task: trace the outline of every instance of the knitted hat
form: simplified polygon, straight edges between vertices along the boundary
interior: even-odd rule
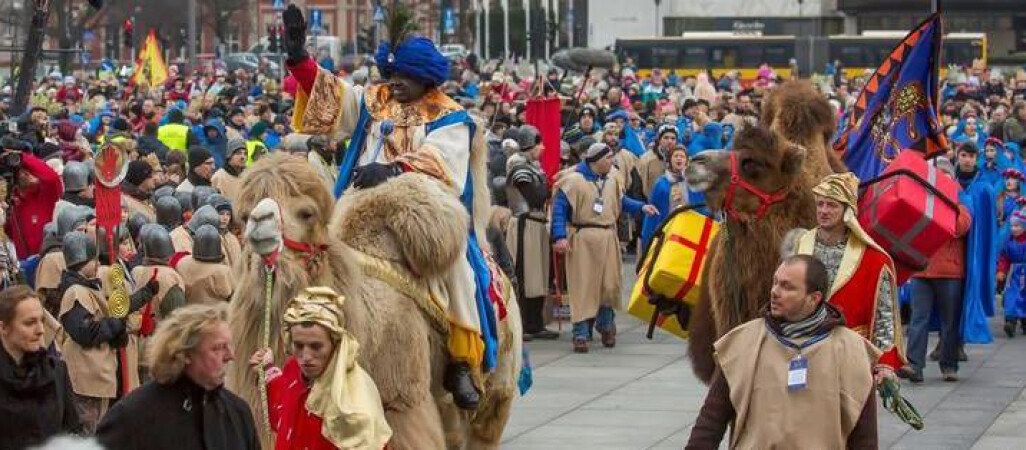
[[[257,139],[262,139],[262,135],[267,131],[267,122],[260,121],[253,125],[249,133],[249,137]]]
[[[247,149],[245,140],[241,138],[232,138],[227,141],[225,150],[229,157],[236,152],[241,152],[245,153]]]
[[[662,138],[664,134],[668,133],[672,133],[677,136],[678,131],[676,127],[672,124],[664,124],[658,128],[656,141],[658,141]]]
[[[603,143],[595,143],[589,147],[585,153],[584,158],[588,163],[594,163],[600,160],[606,156],[612,153],[612,151],[609,146]]]
[[[151,166],[147,161],[137,160],[129,163],[125,181],[131,185],[138,186],[152,176],[153,170]]]
[[[188,165],[190,170],[202,164],[213,157],[210,151],[203,147],[195,146],[190,148],[188,155]]]

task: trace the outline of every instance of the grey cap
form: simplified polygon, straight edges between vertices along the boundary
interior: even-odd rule
[[[69,161],[64,167],[62,174],[62,178],[65,192],[80,192],[86,189],[89,185],[91,176],[89,167],[83,163],[75,161]]]
[[[140,231],[140,242],[144,258],[161,262],[166,263],[174,253],[174,247],[169,233],[165,228],[157,224],[145,224]]]
[[[172,186],[161,186],[154,191],[152,195],[152,200],[155,202],[163,197],[173,197],[175,190]]]
[[[56,237],[63,240],[64,236],[95,218],[95,214],[92,208],[80,205],[72,205],[62,209],[58,215],[56,220],[57,224]]]
[[[93,237],[79,231],[73,231],[64,236],[62,240],[62,251],[65,261],[66,267],[70,270],[75,271],[85,264],[97,257],[97,246]]]
[[[156,223],[161,225],[170,230],[175,228],[181,225],[183,216],[182,211],[182,207],[178,200],[172,197],[163,197],[156,201],[155,209]]]
[[[520,151],[527,151],[534,148],[541,143],[541,136],[539,130],[535,127],[531,125],[522,125],[518,130],[516,139],[519,146]]]
[[[209,186],[195,186],[192,192],[192,203],[194,208],[197,209],[207,204],[208,197],[218,192],[215,189]]]
[[[173,195],[175,199],[179,202],[180,208],[183,213],[187,211],[193,211],[194,209],[193,197],[192,192],[175,191]]]
[[[204,205],[195,211],[187,226],[190,232],[194,233],[203,225],[210,225],[218,229],[220,222],[220,215],[214,208],[208,205]]]
[[[233,153],[240,150],[244,152],[247,150],[246,141],[241,138],[232,138],[227,141],[225,151],[226,155],[230,158]]]
[[[219,231],[215,227],[205,224],[198,228],[194,235],[194,239],[192,253],[194,259],[201,262],[218,263],[222,262],[224,258],[221,245],[221,236]]]
[[[142,226],[152,223],[146,215],[142,213],[134,213],[129,219],[127,225],[128,232],[133,240],[137,243]]]

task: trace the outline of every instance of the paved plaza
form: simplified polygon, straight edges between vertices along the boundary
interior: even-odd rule
[[[512,417],[505,434],[502,448],[511,450],[556,449],[682,449],[706,394],[706,388],[693,375],[685,355],[686,343],[668,333],[658,332],[651,342],[645,338],[646,324],[624,313],[618,313],[619,342],[615,349],[604,349],[596,340],[589,354],[573,354],[569,340],[569,325],[564,322],[562,338],[556,342],[528,342],[534,369],[534,385],[530,392],[515,403]],[[1000,319],[995,318],[992,324],[995,340],[993,344],[967,346],[969,361],[960,368],[961,382],[943,383],[936,363],[932,363],[925,372],[926,382],[918,386],[903,382],[902,391],[925,416],[926,428],[916,432],[881,408],[879,412],[880,448],[905,449],[1024,449],[1026,443],[1026,337],[1006,338],[1000,328]]]

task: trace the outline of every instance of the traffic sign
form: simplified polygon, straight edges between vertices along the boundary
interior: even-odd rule
[[[272,7],[275,11],[284,11],[286,8],[284,2],[284,0],[273,0]]]
[[[380,5],[376,5],[374,11],[373,15],[373,19],[374,21],[379,23],[384,22],[385,18],[383,7]]]
[[[311,30],[315,31],[320,31],[322,28],[322,11],[315,8],[310,10],[310,18]]]
[[[455,20],[455,14],[453,8],[447,8],[444,12],[444,19],[443,17],[445,35],[446,34],[450,35],[455,33],[455,27],[456,29]]]

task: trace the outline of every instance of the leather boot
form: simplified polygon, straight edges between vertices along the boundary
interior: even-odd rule
[[[526,299],[523,303],[524,307],[523,314],[530,318],[525,321],[527,325],[524,329],[525,335],[530,335],[533,339],[544,340],[551,340],[558,339],[559,333],[545,328],[543,312],[545,301],[545,297],[534,297]]]
[[[480,401],[480,395],[473,383],[471,376],[471,367],[466,362],[458,362],[454,363],[450,363],[446,371],[444,383],[444,388],[452,393],[455,404],[460,408],[466,410],[476,410]]]

